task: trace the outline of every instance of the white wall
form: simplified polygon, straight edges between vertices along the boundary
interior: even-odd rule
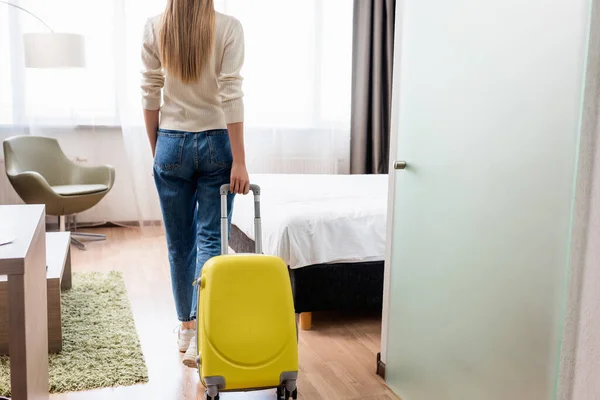
[[[558,400],[600,400],[600,213],[600,142],[598,138],[600,131],[600,13],[599,1],[593,1],[592,12],[584,104],[575,202],[570,263],[570,278],[568,290],[560,374]]]
[[[589,207],[589,216],[587,230],[587,239],[585,243],[585,250],[582,255],[581,274],[582,279],[578,288],[580,301],[574,308],[578,315],[576,348],[574,368],[574,376],[571,400],[595,400],[600,399],[600,147],[598,142],[595,149],[595,161],[591,166],[592,170],[591,193]]]

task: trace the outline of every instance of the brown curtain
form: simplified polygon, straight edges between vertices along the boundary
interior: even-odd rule
[[[389,161],[390,126],[395,14],[396,0],[354,0],[353,66],[352,89],[351,144],[350,170],[352,174],[379,174],[388,173]]]

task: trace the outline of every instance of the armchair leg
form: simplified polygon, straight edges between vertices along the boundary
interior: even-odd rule
[[[84,239],[94,241],[99,241],[106,240],[106,235],[102,234],[85,233],[81,232],[72,232],[71,235],[74,236],[78,236]]]
[[[71,238],[71,243],[77,247],[78,248],[82,250],[86,250],[87,246],[85,244],[78,240],[72,237]]]
[[[71,231],[71,243],[78,248],[85,251],[87,247],[80,239],[88,241],[101,241],[106,240],[106,235],[102,234],[89,233],[77,232]],[[66,231],[66,216],[58,216],[59,230],[62,232]]]

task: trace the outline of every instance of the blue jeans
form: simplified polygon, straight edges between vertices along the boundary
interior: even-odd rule
[[[165,228],[172,287],[178,319],[182,321],[193,321],[197,315],[197,287],[191,284],[200,275],[204,262],[221,253],[220,206],[220,186],[229,182],[233,158],[227,129],[222,129],[199,132],[185,132],[160,129],[158,133],[154,161],[154,178],[158,193]],[[228,193],[229,225],[231,222],[234,194]]]

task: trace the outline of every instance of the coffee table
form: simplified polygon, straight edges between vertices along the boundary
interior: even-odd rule
[[[70,232],[49,232],[45,234],[46,238],[46,259],[47,269],[46,273],[47,287],[48,342],[48,349],[49,353],[59,353],[62,349],[61,296],[61,290],[70,289],[71,285],[70,235]],[[7,304],[6,300],[8,295],[7,280],[7,276],[0,276],[0,355],[8,355],[9,351],[8,342],[8,332],[6,328],[8,325],[8,309],[2,304]]]
[[[14,242],[0,246],[0,276],[6,276],[7,301],[0,301],[0,304],[7,306],[8,317],[8,335],[11,358],[10,362],[11,388],[13,400],[45,400],[49,398],[48,360],[47,298],[45,240],[45,207],[41,205],[17,205],[15,206],[0,206],[0,220],[5,230],[8,225],[15,238]]]

